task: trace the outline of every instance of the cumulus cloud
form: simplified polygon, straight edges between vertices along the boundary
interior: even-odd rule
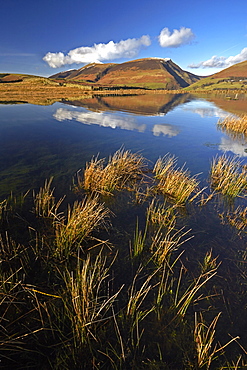
[[[190,28],[181,27],[179,30],[175,29],[174,29],[172,33],[170,32],[168,28],[164,27],[166,28],[163,28],[158,37],[159,42],[161,47],[169,47],[176,48],[186,44],[188,44],[196,37]]]
[[[227,57],[214,55],[209,59],[205,61],[200,62],[196,64],[192,63],[187,67],[194,68],[226,68],[231,66],[237,63],[243,62],[243,61],[247,60],[247,47],[246,47],[238,54],[234,56]]]
[[[99,62],[121,58],[132,58],[136,57],[139,52],[141,48],[149,46],[151,43],[150,37],[147,35],[143,35],[142,37],[123,40],[117,43],[111,41],[105,44],[103,43],[95,44],[91,47],[81,47],[74,49],[70,50],[67,55],[61,52],[53,53],[49,52],[44,56],[43,60],[48,63],[49,66],[53,68],[57,68],[67,64],[74,64],[72,63],[81,64],[86,64],[94,62]]]

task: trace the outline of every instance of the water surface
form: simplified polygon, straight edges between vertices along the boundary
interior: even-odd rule
[[[93,155],[107,156],[111,154],[122,146],[133,151],[141,151],[146,158],[153,162],[168,152],[175,155],[181,165],[185,162],[192,174],[203,173],[202,178],[206,179],[212,157],[219,153],[227,152],[241,156],[245,161],[247,144],[244,139],[235,139],[217,130],[216,124],[219,118],[225,117],[229,112],[212,102],[185,94],[173,95],[149,95],[137,97],[104,97],[72,102],[56,103],[50,106],[36,106],[28,104],[8,105],[0,105],[0,196],[4,197],[11,192],[25,191],[29,188],[38,187],[42,184],[44,179],[53,176],[63,190],[70,182],[74,173],[85,166],[85,162],[90,160]]]

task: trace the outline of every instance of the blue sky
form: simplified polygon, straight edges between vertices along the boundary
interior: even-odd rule
[[[210,75],[235,63],[247,60],[247,2],[243,0],[188,0],[184,1],[168,0],[123,0],[110,0],[106,1],[94,0],[0,0],[0,72],[24,73],[45,76],[49,76],[60,71],[81,67],[89,62],[118,63],[134,59],[150,57],[170,58],[183,69],[199,75]]]

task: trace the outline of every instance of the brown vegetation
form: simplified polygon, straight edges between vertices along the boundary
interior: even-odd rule
[[[235,134],[239,135],[244,134],[242,135],[247,136],[247,116],[246,114],[239,117],[229,116],[225,118],[218,121],[217,125],[221,130],[231,134]]]

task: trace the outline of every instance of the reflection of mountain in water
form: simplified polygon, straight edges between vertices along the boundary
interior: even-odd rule
[[[208,101],[213,102],[216,106],[229,113],[238,115],[247,114],[247,99],[246,95],[242,94],[239,94],[236,100],[226,95],[214,94],[209,94],[205,95],[200,95],[200,96]]]
[[[91,98],[81,100],[69,101],[63,102],[66,104],[83,107],[96,111],[114,110],[119,111],[126,111],[132,113],[144,115],[154,115],[165,114],[179,105],[190,101],[194,99],[191,95],[187,94],[146,94],[148,95],[126,96],[95,96]]]

